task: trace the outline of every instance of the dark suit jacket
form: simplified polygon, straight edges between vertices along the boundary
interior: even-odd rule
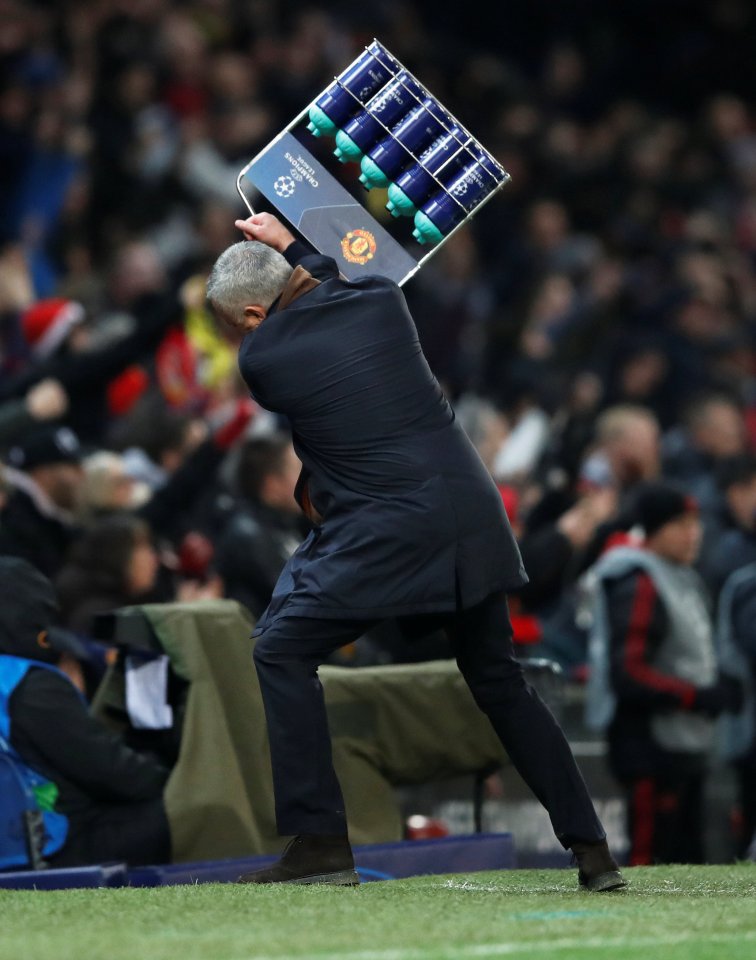
[[[299,264],[285,290],[260,326],[244,338],[239,355],[240,369],[255,399],[265,408],[289,416],[295,448],[304,466],[298,497],[308,496],[322,520],[285,566],[268,609],[257,625],[260,631],[277,615],[364,619],[453,610],[474,605],[495,590],[520,586],[527,578],[497,490],[483,464],[459,425],[424,357],[404,298],[396,283],[375,275],[352,283],[340,279],[335,262],[294,243],[285,253],[291,264]]]

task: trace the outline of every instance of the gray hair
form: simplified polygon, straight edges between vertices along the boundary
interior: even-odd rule
[[[227,248],[218,258],[211,271],[207,284],[207,298],[214,310],[230,320],[240,316],[247,305],[254,304],[268,308],[281,293],[292,272],[292,268],[281,253],[258,241],[241,241]]]

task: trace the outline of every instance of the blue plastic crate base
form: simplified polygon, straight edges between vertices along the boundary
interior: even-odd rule
[[[31,890],[55,890],[112,887],[122,887],[127,885],[128,881],[126,864],[116,863],[112,864],[70,868],[51,869],[39,871],[24,871],[0,872],[0,889]]]

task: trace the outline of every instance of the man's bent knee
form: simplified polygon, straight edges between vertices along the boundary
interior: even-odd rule
[[[287,657],[273,631],[268,631],[257,638],[253,652],[253,660],[256,666],[265,666],[288,659],[294,659],[291,657]]]
[[[298,664],[317,665],[320,661],[317,655],[310,650],[308,644],[300,642],[284,634],[273,625],[257,638],[253,652],[253,659],[256,666],[263,668],[277,664]]]
[[[471,676],[463,670],[463,674],[474,699],[480,708],[485,710],[489,707],[503,707],[520,701],[524,692],[532,694],[532,690],[526,682],[522,669],[517,663],[513,669],[499,672],[495,675],[483,677],[479,676]]]

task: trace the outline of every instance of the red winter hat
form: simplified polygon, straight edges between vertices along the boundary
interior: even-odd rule
[[[50,356],[63,342],[70,331],[84,319],[84,308],[78,302],[57,298],[40,301],[25,311],[21,319],[21,323],[24,336],[30,346],[35,357],[40,359]]]

